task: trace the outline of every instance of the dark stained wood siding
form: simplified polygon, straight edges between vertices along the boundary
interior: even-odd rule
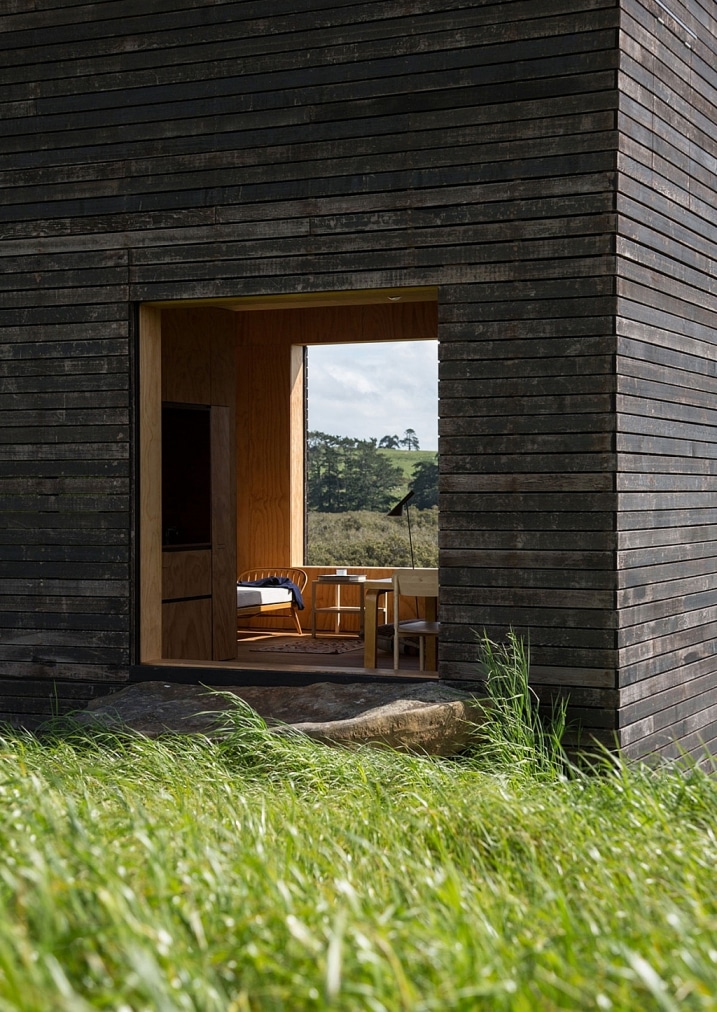
[[[618,260],[618,483],[620,740],[636,756],[658,749],[667,755],[717,746],[717,516],[715,509],[717,482],[717,204],[717,11],[714,4],[695,0],[622,0]]]
[[[544,698],[566,690],[585,728],[610,741],[616,728],[615,219],[619,0],[375,0],[369,3],[166,0],[79,4],[42,1],[33,12],[14,2],[1,19],[0,99],[6,112],[0,149],[3,225],[0,252],[5,270],[0,339],[3,372],[4,566],[0,676],[116,680],[133,660],[133,304],[144,301],[414,285],[439,286],[441,357],[442,675],[452,680],[476,679],[476,629],[501,637],[510,625],[530,636],[535,684]]]
[[[86,708],[90,701],[123,687],[101,681],[81,680],[28,679],[14,677],[0,680],[0,713],[3,725],[21,726],[32,729],[54,730],[61,726],[62,718],[72,718],[74,714]]]
[[[468,682],[477,676],[475,630],[501,637],[510,625],[531,639],[534,683],[543,699],[565,690],[584,728],[637,754],[716,741],[717,728],[715,452],[717,308],[715,301],[717,50],[714,5],[706,0],[483,0],[421,0],[343,4],[321,0],[280,4],[169,0],[92,3],[6,1],[0,20],[0,189],[3,215],[0,236],[0,677],[8,686],[4,714],[32,713],[38,685],[121,682],[136,654],[134,627],[134,318],[138,301],[437,284],[440,294],[441,384],[442,676]]]
[[[477,635],[483,631],[500,640],[511,627],[530,641],[533,683],[544,700],[564,691],[571,701],[570,717],[599,739],[614,742],[616,702],[614,328],[614,191],[616,160],[616,8],[593,12],[601,41],[575,63],[577,37],[569,32],[553,38],[565,64],[575,66],[567,94],[558,80],[555,101],[544,99],[529,131],[540,138],[538,153],[524,136],[519,105],[509,102],[493,108],[513,133],[515,160],[498,162],[490,150],[477,175],[476,198],[462,213],[481,227],[482,243],[464,252],[473,260],[471,280],[440,287],[441,605],[442,609],[441,672],[444,677],[468,680],[477,676]],[[532,56],[519,66],[526,89],[540,76],[540,44],[536,42]]]

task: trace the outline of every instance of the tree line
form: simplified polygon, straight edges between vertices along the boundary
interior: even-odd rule
[[[313,430],[307,436],[307,503],[309,510],[328,513],[355,511],[386,512],[403,492],[406,484],[405,472],[380,451],[388,447],[380,445],[386,440],[398,437],[384,437],[380,442],[374,438],[367,440],[331,435]],[[415,494],[411,504],[420,509],[425,509],[437,505],[437,464],[430,461],[419,461],[414,465],[409,483]],[[404,449],[419,449],[414,430],[408,429],[404,436]]]

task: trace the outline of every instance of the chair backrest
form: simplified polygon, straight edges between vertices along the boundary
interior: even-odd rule
[[[308,577],[306,572],[301,569],[290,567],[266,567],[246,571],[239,575],[238,582],[245,581],[252,581],[274,576],[288,577],[303,593],[308,581]]]
[[[400,608],[400,596],[418,598],[438,598],[438,569],[400,569],[393,572],[394,609],[394,626],[399,622]],[[418,608],[418,601],[415,606]]]
[[[400,596],[416,598],[416,607],[418,611],[418,599],[438,598],[438,569],[401,569],[393,572],[394,610],[394,670],[399,670],[400,600]],[[419,633],[420,644],[421,670],[423,670],[423,642]]]
[[[438,568],[434,569],[405,569],[395,570],[393,574],[394,594],[398,596],[429,597],[438,597]]]

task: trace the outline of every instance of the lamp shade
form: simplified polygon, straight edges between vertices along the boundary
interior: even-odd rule
[[[404,506],[407,506],[408,502],[414,495],[414,491],[410,490],[386,515],[390,517],[395,517],[402,516],[404,511]]]

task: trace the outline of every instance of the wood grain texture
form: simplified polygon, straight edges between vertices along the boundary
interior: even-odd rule
[[[184,641],[178,625],[166,617],[177,610],[164,606],[165,648],[174,652],[168,656],[191,659],[192,644],[201,652],[192,659],[231,659],[236,653],[235,629],[236,537],[235,479],[236,459],[234,444],[237,346],[235,314],[220,308],[162,309],[162,400],[167,401],[211,406],[209,420],[210,522],[211,548],[205,552],[164,552],[165,578],[165,598],[208,596],[210,600],[210,646],[207,654],[203,621],[196,618],[197,632]]]
[[[700,3],[678,2],[663,10],[649,0],[623,0],[623,58],[620,75],[617,277],[618,290],[617,405],[618,565],[620,740],[629,755],[644,755],[657,748],[669,755],[696,750],[698,736],[711,741],[717,732],[714,592],[717,550],[711,506],[714,482],[717,313],[715,213],[717,194],[712,168],[715,154],[717,24]]]
[[[237,571],[259,567],[290,565],[291,539],[291,344],[250,339],[255,318],[266,314],[247,314],[249,319],[240,318],[237,382],[236,438],[237,458]]]
[[[143,601],[159,602],[159,551],[152,548],[152,524],[132,528],[131,496],[140,495],[140,517],[157,511],[152,441],[130,425],[138,396],[129,327],[130,303],[159,303],[182,373],[173,400],[229,406],[237,389],[237,566],[291,563],[299,550],[296,420],[300,399],[296,347],[315,341],[440,337],[441,525],[442,677],[470,681],[475,672],[474,627],[502,634],[513,621],[531,637],[534,685],[545,699],[564,691],[583,727],[605,742],[616,732],[635,754],[666,738],[675,697],[664,694],[670,677],[687,687],[673,726],[688,744],[705,724],[710,668],[715,408],[714,164],[715,18],[702,0],[673,0],[674,18],[651,0],[495,0],[338,5],[312,0],[278,12],[260,3],[119,0],[116,5],[66,3],[36,10],[9,0],[2,12],[0,191],[3,195],[0,444],[5,517],[2,628],[37,630],[37,647],[6,640],[0,667],[34,683],[60,670],[99,681],[126,677],[128,659],[157,655],[159,608],[139,609],[140,646],[130,638],[128,564],[139,550]],[[309,295],[395,288],[433,289],[438,299],[396,306],[300,306]],[[237,327],[238,364],[232,373],[230,338],[208,365],[194,361],[180,334],[188,321],[210,333]],[[642,712],[651,695],[630,696],[654,679],[657,714]],[[244,301],[289,297],[298,303],[269,309]],[[133,482],[132,454],[140,456],[140,487]]]
[[[226,660],[236,656],[236,458],[234,442],[235,414],[232,406],[213,405],[211,411],[211,457],[212,479],[211,523],[212,531],[211,568],[212,618],[212,656],[214,660]],[[232,389],[225,399],[230,399],[234,388],[234,375],[227,377]],[[227,382],[213,386],[219,397]]]
[[[212,549],[188,551],[163,551],[162,556],[162,601],[170,601],[176,599],[207,596],[212,597]]]
[[[162,381],[161,400],[171,402],[210,405],[212,396],[212,377],[210,344],[206,336],[205,310],[201,309],[162,310]]]
[[[162,591],[161,485],[161,316],[159,310],[144,306],[140,308],[139,359],[139,437],[140,441],[139,466],[141,476],[139,521],[140,527],[140,618],[139,643],[140,659],[145,662],[162,657],[161,603]]]
[[[169,659],[212,660],[212,599],[208,597],[190,600],[165,602],[162,606],[162,656]]]

